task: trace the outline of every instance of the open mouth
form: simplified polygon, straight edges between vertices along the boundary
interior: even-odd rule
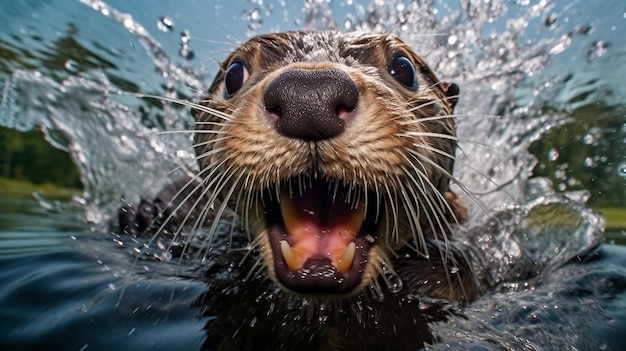
[[[368,260],[369,251],[376,240],[378,209],[375,195],[360,188],[346,185],[341,181],[317,177],[292,179],[284,182],[274,189],[267,190],[263,200],[269,239],[273,258],[276,278],[286,287],[296,292],[306,294],[347,294],[361,284]]]

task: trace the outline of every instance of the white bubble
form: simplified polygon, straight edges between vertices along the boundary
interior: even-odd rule
[[[77,62],[73,60],[70,59],[65,62],[64,66],[66,69],[68,71],[72,73],[77,73],[79,70],[79,66]]]
[[[158,29],[164,32],[169,32],[173,29],[174,23],[172,19],[166,16],[162,16],[157,22],[157,25]]]
[[[547,156],[549,161],[556,161],[559,157],[559,152],[555,148],[551,148],[549,151]]]

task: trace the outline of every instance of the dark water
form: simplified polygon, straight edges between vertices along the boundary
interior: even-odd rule
[[[0,124],[18,129],[42,128],[52,144],[71,153],[81,172],[86,190],[81,198],[57,200],[18,196],[0,188],[0,349],[21,350],[263,349],[344,349],[621,350],[626,326],[626,248],[601,244],[604,220],[584,204],[591,194],[578,185],[588,174],[571,174],[563,149],[550,150],[557,182],[528,178],[536,162],[525,150],[546,132],[577,122],[583,110],[595,113],[588,129],[572,136],[571,143],[591,146],[575,159],[606,172],[598,181],[611,179],[615,193],[622,192],[625,159],[601,154],[605,147],[623,147],[626,55],[626,6],[619,1],[559,2],[524,1],[394,2],[207,2],[110,1],[106,3],[58,1],[3,2],[0,6],[0,72],[3,82]],[[476,246],[490,254],[489,273],[500,283],[473,303],[464,306],[383,291],[383,299],[373,292],[356,307],[349,302],[317,305],[289,298],[262,279],[244,279],[248,268],[240,265],[247,243],[243,238],[217,241],[211,252],[198,259],[180,260],[170,255],[168,244],[112,234],[107,224],[124,199],[131,201],[157,190],[170,170],[191,159],[188,136],[156,132],[183,129],[190,120],[186,108],[115,93],[121,91],[193,99],[205,89],[218,62],[232,49],[234,42],[265,31],[303,28],[393,30],[419,50],[442,78],[455,80],[463,89],[459,125],[462,142],[456,174],[477,198],[467,230],[475,234]],[[593,143],[600,136],[611,144]],[[169,28],[164,15],[175,23]],[[605,122],[613,128],[598,129]]]

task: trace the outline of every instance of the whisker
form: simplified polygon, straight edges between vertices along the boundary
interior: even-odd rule
[[[116,94],[134,96],[140,98],[155,99],[161,101],[165,101],[188,107],[199,110],[213,116],[221,118],[228,121],[233,121],[230,115],[222,111],[218,110],[187,100],[186,100],[164,96],[154,95],[141,93],[137,93],[122,91],[118,91],[116,92],[108,92],[111,94]]]
[[[456,156],[435,147],[429,146],[431,145],[420,144],[414,143],[413,146],[419,149],[422,149],[434,152],[447,158],[451,160],[456,160]]]
[[[449,178],[452,183],[456,185],[483,211],[487,216],[493,217],[492,211],[481,201],[474,195],[472,191],[468,188],[460,181],[449,172],[434,161],[418,153],[413,152],[414,155],[418,157],[423,161],[428,163],[434,167],[440,170],[445,176]]]
[[[413,137],[430,137],[442,139],[446,139],[456,141],[458,141],[456,136],[448,135],[450,134],[437,133],[421,131],[420,132],[416,131],[409,131],[411,132],[406,132],[401,135],[403,135]]]
[[[453,114],[449,115],[443,114],[441,115],[436,115],[425,117],[421,117],[416,119],[404,120],[401,123],[404,125],[422,124],[425,122],[437,121],[441,120],[454,119],[460,119],[473,117],[476,118],[502,118],[498,115],[476,114]]]

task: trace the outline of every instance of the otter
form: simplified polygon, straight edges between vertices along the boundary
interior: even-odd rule
[[[460,196],[450,189],[457,145],[456,128],[453,112],[459,95],[457,84],[440,81],[421,57],[397,37],[387,34],[294,31],[261,35],[242,44],[226,58],[204,98],[191,109],[195,120],[194,144],[199,171],[189,179],[179,180],[152,199],[143,199],[138,207],[126,206],[119,213],[119,230],[126,233],[176,236],[187,228],[208,227],[207,246],[216,240],[217,223],[226,217],[238,219],[253,251],[258,253],[263,273],[285,293],[313,299],[342,299],[360,295],[388,273],[401,279],[401,289],[410,294],[454,301],[471,301],[480,294],[478,266],[472,247],[464,243],[461,226],[467,218],[467,211]]]

